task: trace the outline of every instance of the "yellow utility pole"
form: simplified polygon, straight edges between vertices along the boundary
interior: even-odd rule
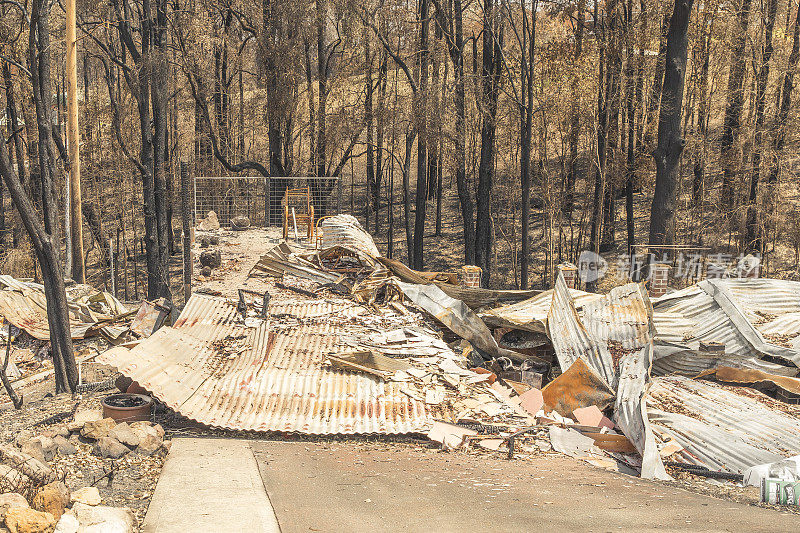
[[[66,0],[66,70],[68,85],[67,122],[70,163],[69,177],[70,183],[70,225],[72,252],[72,278],[78,283],[85,283],[84,252],[82,232],[82,215],[79,142],[77,87],[77,53],[76,30],[76,0]]]

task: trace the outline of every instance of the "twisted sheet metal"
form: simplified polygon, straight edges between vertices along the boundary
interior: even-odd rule
[[[5,290],[0,290],[0,316],[15,326],[26,331],[33,337],[39,340],[49,340],[50,336],[47,312],[47,304],[43,285],[35,283],[20,281],[8,275],[0,275],[0,286],[4,286]],[[67,304],[71,336],[74,341],[85,338],[91,329],[99,320],[110,319],[115,315],[128,311],[121,303],[108,293],[101,293],[85,285],[74,285],[67,293]],[[89,307],[90,297],[99,294],[110,305],[109,314],[96,312]],[[113,340],[117,338],[125,331],[109,326],[98,328]]]
[[[716,355],[686,349],[676,351],[669,355],[654,360],[652,370],[653,376],[680,375],[693,377],[706,370],[720,366],[730,366],[736,368],[748,368],[760,370],[768,373],[793,377],[797,375],[798,369],[776,364],[753,357],[745,357],[728,354]]]
[[[675,376],[654,378],[646,398],[650,423],[657,433],[673,438],[685,448],[680,454],[685,462],[703,466],[712,470],[739,473],[754,465],[768,463],[800,453],[800,411],[751,389],[725,386],[715,383]]]
[[[210,426],[237,430],[278,431],[318,434],[409,433],[426,431],[433,422],[425,404],[401,392],[399,384],[380,380],[372,376],[335,369],[321,365],[325,355],[339,351],[342,328],[333,322],[272,327],[266,322],[255,328],[245,328],[236,318],[235,306],[226,300],[194,294],[173,328],[163,328],[131,350],[116,348],[99,356],[98,360],[118,367],[121,372],[135,380],[176,411],[193,420]]]
[[[547,290],[533,297],[517,303],[507,305],[486,311],[480,316],[487,324],[500,327],[509,327],[539,333],[545,333],[547,328],[546,321],[553,298],[553,290]],[[600,294],[590,293],[574,289],[568,289],[570,295],[576,308],[579,309],[589,302],[602,298]]]
[[[578,313],[561,273],[555,286],[547,320],[549,333],[562,369],[566,369],[580,358],[606,379],[616,393],[614,417],[616,422],[642,456],[642,477],[649,478],[668,479],[649,425],[644,402],[644,392],[649,381],[653,355],[653,337],[652,307],[646,293],[641,285],[633,283],[615,288],[605,296],[585,303],[582,318]],[[616,362],[613,353],[620,357]]]
[[[658,339],[666,342],[659,343],[657,358],[667,356],[681,350],[697,350],[701,341],[714,341],[724,343],[726,353],[740,356],[765,355],[783,358],[800,366],[800,351],[794,348],[800,335],[800,282],[766,279],[710,279],[663,297],[654,302]],[[787,345],[770,341],[772,336],[777,334],[782,338],[791,338],[793,343]]]

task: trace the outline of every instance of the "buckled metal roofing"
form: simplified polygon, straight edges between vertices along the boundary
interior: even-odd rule
[[[191,419],[209,426],[240,430],[298,432],[312,434],[354,434],[375,433],[396,434],[426,431],[433,422],[426,404],[403,393],[400,384],[381,380],[369,375],[338,370],[322,364],[325,354],[341,351],[340,335],[345,331],[336,321],[317,321],[312,325],[270,324],[266,321],[256,328],[247,328],[237,316],[235,305],[223,299],[194,294],[174,326],[163,328],[131,350],[115,348],[98,357],[98,361],[118,367],[121,372],[135,380],[174,410]],[[302,316],[320,316],[320,302],[294,304],[282,308]],[[324,312],[339,313],[345,310],[347,303],[327,303]]]
[[[656,433],[675,439],[685,449],[681,453],[683,460],[717,471],[740,473],[754,465],[769,463],[800,453],[800,408],[783,403],[768,397],[757,391],[742,387],[723,386],[716,383],[675,376],[654,378],[646,398],[650,423]]]
[[[616,393],[614,416],[616,422],[643,457],[641,477],[668,479],[649,426],[643,398],[650,376],[653,354],[653,342],[652,308],[643,286],[633,283],[614,288],[609,294],[585,303],[583,317],[579,316],[563,276],[558,276],[547,318],[548,332],[562,369],[567,369],[579,358],[599,374]]]

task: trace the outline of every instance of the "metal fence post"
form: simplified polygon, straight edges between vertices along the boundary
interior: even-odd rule
[[[342,210],[342,180],[340,175],[335,178],[337,181],[337,214],[341,214]]]
[[[191,245],[191,219],[189,209],[189,167],[187,161],[181,161],[180,166],[181,191],[182,203],[182,215],[183,237],[182,241],[183,251],[183,275],[184,297],[184,303],[187,302],[191,295],[191,284],[193,265]]]
[[[270,200],[271,186],[271,176],[264,177],[264,214],[265,212],[264,223],[265,227],[269,227],[272,223],[270,209],[271,204]]]

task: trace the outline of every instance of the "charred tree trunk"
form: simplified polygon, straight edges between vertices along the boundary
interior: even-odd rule
[[[464,262],[468,265],[475,265],[475,239],[474,206],[472,195],[466,176],[466,111],[463,26],[463,12],[461,0],[453,0],[447,3],[447,20],[440,23],[449,30],[445,33],[454,76],[453,85],[455,114],[454,121],[454,151],[456,184],[463,225],[464,255]]]
[[[761,65],[757,77],[755,123],[755,135],[752,159],[752,166],[748,202],[746,222],[745,249],[751,252],[760,253],[762,249],[762,236],[759,228],[758,189],[760,178],[762,154],[764,142],[764,125],[766,90],[770,71],[770,63],[773,52],[773,33],[777,11],[777,0],[767,0],[766,7],[765,42],[762,54]]]
[[[739,131],[741,123],[741,115],[744,103],[743,83],[746,72],[746,62],[745,53],[749,23],[751,0],[742,0],[737,15],[734,31],[734,44],[731,53],[731,62],[727,90],[727,101],[723,126],[723,131],[720,143],[723,172],[723,177],[721,193],[721,201],[723,208],[730,210],[734,205],[734,182],[738,169],[738,149]]]
[[[535,67],[535,47],[538,0],[532,0],[530,23],[526,12],[524,0],[521,2],[523,21],[523,39],[520,69],[522,102],[520,106],[521,132],[521,162],[520,167],[522,192],[521,231],[522,246],[520,264],[520,289],[527,289],[529,284],[529,272],[530,250],[529,228],[530,224],[531,154],[533,106],[533,82]]]
[[[11,164],[6,142],[0,144],[0,174],[21,217],[32,243],[41,268],[45,292],[52,355],[55,373],[56,391],[60,392],[68,390],[74,392],[78,382],[77,369],[74,357],[62,266],[58,246],[60,242],[57,229],[57,205],[55,197],[55,183],[56,161],[52,129],[53,121],[50,115],[50,105],[52,92],[50,72],[49,0],[34,0],[31,9],[31,26],[28,45],[28,61],[30,68],[39,137],[39,163],[41,170],[42,204],[43,220],[40,220],[35,208],[25,191],[19,176]]]
[[[656,185],[652,204],[649,242],[656,245],[673,243],[674,220],[679,157],[685,145],[681,126],[682,104],[684,90],[686,65],[688,49],[688,29],[693,0],[676,0],[674,10],[670,21],[667,39],[666,64],[660,111],[657,148],[653,153],[656,165]]]
[[[417,131],[417,165],[415,211],[413,242],[413,251],[411,255],[411,261],[415,269],[420,270],[424,269],[424,237],[427,201],[427,154],[428,136],[427,97],[429,53],[428,49],[429,33],[429,0],[419,0],[419,7],[418,18],[420,27],[418,56],[419,66],[419,79],[418,88],[415,92],[415,119]]]
[[[625,93],[627,132],[626,138],[627,144],[627,151],[625,171],[625,203],[626,221],[627,253],[631,255],[635,242],[634,208],[633,201],[636,155],[636,129],[635,121],[636,117],[634,103],[636,84],[634,73],[634,58],[635,54],[633,28],[633,0],[628,0],[625,27],[626,49],[626,67],[625,71],[626,83]],[[644,13],[640,13],[640,17],[644,18]]]
[[[370,218],[372,207],[372,198],[375,185],[375,156],[373,130],[374,119],[373,102],[373,67],[371,54],[370,52],[368,28],[365,27],[363,32],[366,70],[365,83],[365,91],[366,91],[364,112],[366,133],[366,191],[365,206],[366,210],[365,227],[368,233],[370,230]],[[377,212],[375,217],[377,221]]]
[[[773,139],[773,146],[775,153],[775,160],[771,165],[769,177],[770,188],[774,186],[778,181],[781,171],[781,167],[786,137],[787,122],[792,103],[793,83],[800,57],[800,7],[798,7],[793,31],[792,46],[785,75],[783,77],[782,89],[780,93],[780,100],[775,120]]]
[[[668,25],[670,19],[668,13],[664,13],[662,18],[660,46],[658,55],[656,61],[655,71],[647,103],[646,117],[646,127],[644,135],[644,144],[647,150],[653,150],[653,128],[659,108],[665,69]]]
[[[573,58],[573,65],[574,71],[571,90],[569,142],[569,155],[562,210],[567,217],[571,219],[574,200],[578,158],[578,148],[580,137],[580,87],[578,75],[583,49],[584,23],[586,0],[579,0],[577,7],[577,18],[575,32],[575,46]]]
[[[381,187],[383,180],[384,167],[383,166],[383,152],[386,121],[386,112],[385,108],[386,96],[386,88],[388,73],[388,58],[384,50],[382,50],[377,84],[378,88],[376,126],[375,183],[372,197],[373,207],[373,211],[375,215],[374,230],[377,235],[380,231],[380,218],[379,213],[380,209]]]
[[[491,195],[493,184],[497,118],[497,105],[499,93],[500,75],[503,36],[502,23],[495,11],[493,0],[485,0],[483,15],[483,43],[481,76],[482,88],[480,103],[482,123],[481,130],[481,142],[478,175],[475,256],[477,265],[483,270],[482,283],[485,287],[489,285],[491,274],[491,255],[492,245],[491,222]]]
[[[698,92],[697,132],[701,139],[701,146],[696,156],[693,170],[692,193],[692,203],[697,208],[701,207],[705,194],[705,170],[708,145],[708,120],[710,103],[708,99],[708,94],[712,29],[713,22],[717,5],[715,3],[704,8],[703,29],[701,36],[701,48],[698,60],[701,64]]]

